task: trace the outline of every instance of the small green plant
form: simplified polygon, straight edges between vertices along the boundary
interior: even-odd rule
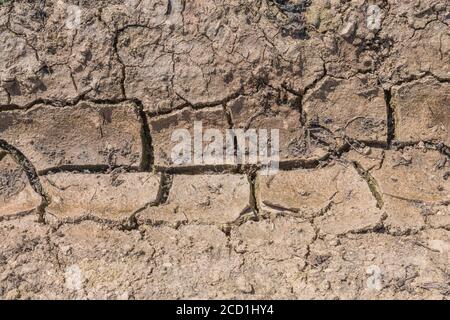
[[[11,2],[11,0],[0,0],[0,6],[5,4],[9,2]]]

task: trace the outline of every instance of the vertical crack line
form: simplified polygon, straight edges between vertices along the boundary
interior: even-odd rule
[[[169,0],[167,2],[167,7],[165,15],[167,16],[171,15],[172,11],[172,2],[173,1]]]
[[[440,147],[441,154],[442,152],[446,157],[450,158],[450,147],[443,145],[441,149]]]
[[[303,97],[297,97],[296,102],[297,102],[299,106],[300,118],[300,122],[301,128],[302,128],[306,127],[307,123],[307,118],[306,114],[304,110]]]
[[[157,197],[157,201],[156,202],[153,206],[159,206],[167,203],[173,183],[173,175],[168,174],[164,172],[162,174],[161,172],[161,177],[160,184]]]
[[[291,106],[293,105],[295,110],[295,106],[298,106],[298,110],[300,115],[300,124],[303,128],[306,124],[306,120],[307,118],[304,109],[303,100],[305,97],[305,93],[302,93],[290,88],[285,84],[282,84],[281,87],[286,91],[292,95],[296,97],[295,98]]]
[[[39,3],[38,15],[41,20],[42,25],[46,24],[45,23],[46,16],[47,16],[45,11],[46,1],[47,0],[40,0]]]
[[[126,99],[125,80],[126,82],[126,67],[120,56],[118,48],[118,43],[120,34],[123,30],[115,30],[114,35],[112,46],[118,61],[121,67],[121,74],[120,85],[121,93],[124,99]]]
[[[256,170],[252,170],[247,176],[250,187],[250,196],[249,203],[250,201],[250,206],[256,218],[258,219],[260,215],[260,209],[258,205],[257,193],[258,189],[258,175]]]
[[[391,103],[392,95],[390,88],[389,90],[384,90],[384,96],[387,109],[387,142],[388,148],[390,148],[395,138],[395,124],[396,126],[395,112],[394,108]]]
[[[45,210],[50,202],[50,198],[44,190],[41,183],[37,172],[33,164],[26,157],[22,152],[2,139],[0,139],[0,149],[4,150],[8,154],[19,164],[25,173],[33,190],[42,198],[41,203],[37,209],[37,211],[39,218],[39,222],[43,222],[44,218]]]
[[[225,103],[224,102],[223,107],[223,108],[228,126],[228,128],[232,133],[235,128],[235,125],[233,119],[231,110],[227,107]],[[238,140],[237,136],[233,132],[233,141],[234,157],[237,164],[237,170],[235,171],[239,172],[242,170],[242,166],[238,163],[237,159],[238,155]]]
[[[372,194],[375,199],[377,204],[377,208],[382,209],[384,205],[384,202],[383,197],[378,184],[377,182],[368,171],[363,168],[358,162],[354,161],[352,163],[357,172],[360,176],[361,178],[365,180]]]
[[[148,203],[143,207],[135,211],[130,217],[126,219],[122,222],[121,227],[124,230],[136,230],[139,226],[138,215],[145,210],[152,207],[157,207],[166,203],[168,199],[173,182],[173,176],[166,173],[162,171],[160,180],[159,187],[155,200]]]
[[[142,149],[142,156],[140,165],[140,169],[144,171],[149,171],[153,167],[154,163],[154,154],[153,141],[151,136],[150,129],[147,116],[144,110],[143,105],[140,101],[134,100],[135,105],[136,105],[141,124],[141,130],[140,130]]]

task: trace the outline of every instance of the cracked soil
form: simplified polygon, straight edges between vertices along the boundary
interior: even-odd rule
[[[96,0],[0,0],[0,299],[449,299],[450,291],[450,1],[444,0]],[[194,121],[202,121],[204,129],[280,129],[280,172],[269,177],[261,174],[259,165],[177,165],[171,161],[172,133],[178,129],[193,130]]]

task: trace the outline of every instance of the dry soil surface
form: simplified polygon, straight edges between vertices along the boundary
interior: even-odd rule
[[[173,299],[177,298],[250,299],[449,299],[450,287],[450,3],[446,0],[124,0],[0,0],[0,299]],[[171,136],[176,129],[193,130],[194,121],[202,121],[205,129],[280,129],[280,173],[264,176],[259,165],[178,165],[171,160]]]

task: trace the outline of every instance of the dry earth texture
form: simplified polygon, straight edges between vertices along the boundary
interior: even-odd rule
[[[50,298],[89,299],[239,298],[338,299],[448,299],[450,294],[450,132],[450,4],[448,0],[124,0],[14,0],[0,0],[0,297],[6,299]],[[223,130],[231,128],[276,128],[280,130],[281,172],[272,176],[262,176],[257,165],[179,166],[171,163],[171,134],[178,128],[192,129],[193,121],[203,121],[203,126]]]

